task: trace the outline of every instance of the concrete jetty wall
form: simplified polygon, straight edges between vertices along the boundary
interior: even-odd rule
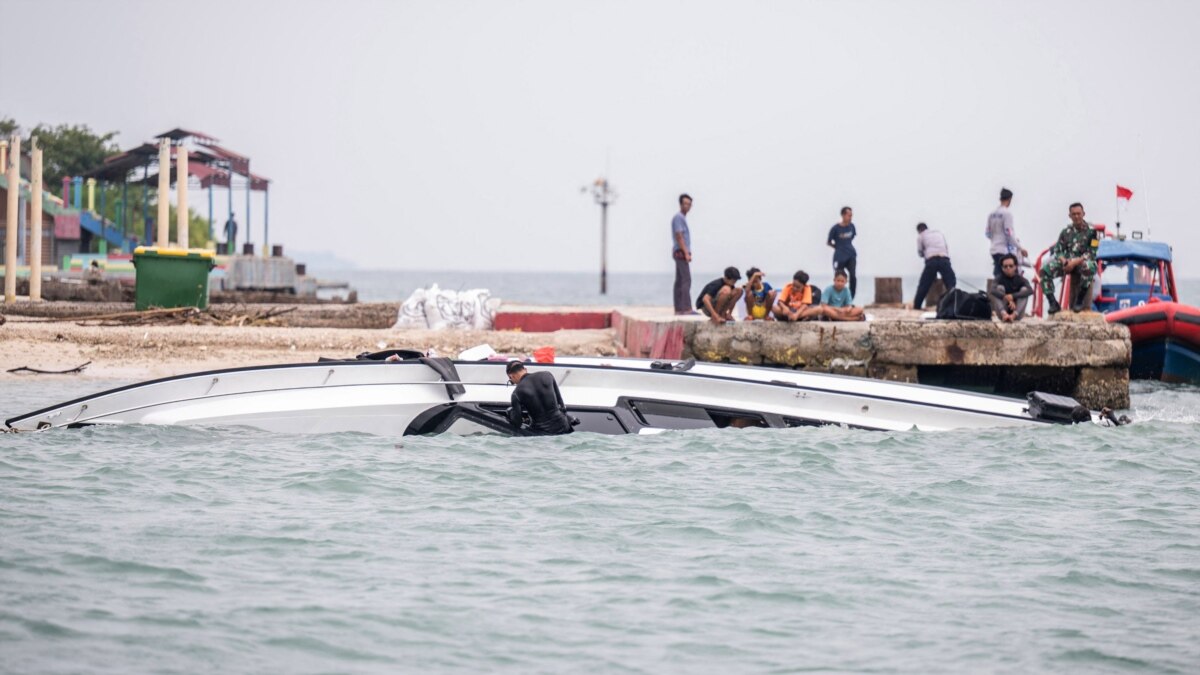
[[[891,319],[857,323],[812,322],[806,323],[748,322],[720,325],[699,321],[657,320],[625,315],[614,321],[623,355],[656,358],[694,358],[705,361],[777,366],[909,382],[961,387],[1019,395],[1035,389],[1072,396],[1088,407],[1127,407],[1131,348],[1127,328],[1105,322],[1098,314],[1086,320],[1040,321],[1006,324],[987,321],[930,321]]]

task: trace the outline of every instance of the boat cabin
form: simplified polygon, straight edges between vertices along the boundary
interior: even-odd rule
[[[1101,239],[1097,254],[1099,293],[1095,299],[1095,308],[1103,313],[1145,305],[1152,302],[1178,302],[1178,297],[1172,266],[1172,251],[1167,243],[1135,240]]]

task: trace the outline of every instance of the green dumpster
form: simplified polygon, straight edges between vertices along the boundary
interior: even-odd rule
[[[140,246],[134,250],[133,261],[136,271],[135,306],[138,311],[151,307],[168,308],[193,306],[202,309],[207,308],[209,296],[208,277],[215,264],[214,252],[208,250],[196,249],[176,249]]]

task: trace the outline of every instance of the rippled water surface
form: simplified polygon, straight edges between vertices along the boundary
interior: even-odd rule
[[[890,433],[821,429],[679,432],[647,437],[574,436],[548,439],[384,438],[360,435],[288,436],[242,429],[102,428],[0,436],[0,670],[7,672],[771,672],[815,669],[891,671],[1107,671],[1196,672],[1200,647],[1200,390],[1138,383],[1134,393],[1136,425],[1119,429],[1046,427],[1012,432]],[[0,414],[8,416],[108,385],[91,380],[4,381]]]

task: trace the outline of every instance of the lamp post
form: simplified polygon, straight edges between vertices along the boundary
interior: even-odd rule
[[[600,280],[600,293],[604,296],[607,292],[607,211],[610,204],[614,203],[617,197],[616,191],[612,189],[606,177],[596,178],[590,189],[595,202],[601,207],[601,257]],[[585,191],[589,188],[584,187]]]

